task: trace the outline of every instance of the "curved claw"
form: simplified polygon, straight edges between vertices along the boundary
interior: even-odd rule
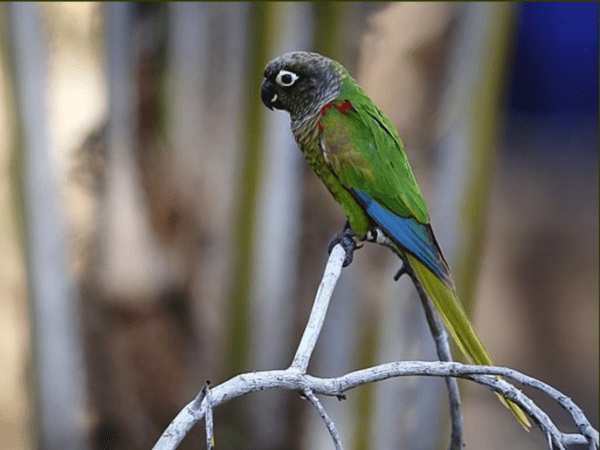
[[[352,263],[354,250],[358,248],[354,232],[347,221],[342,232],[336,234],[330,242],[328,246],[328,253],[330,254],[333,249],[337,244],[341,244],[345,251],[346,255],[343,265],[343,267],[346,267]]]

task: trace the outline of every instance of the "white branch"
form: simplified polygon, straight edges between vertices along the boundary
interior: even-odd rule
[[[565,450],[570,445],[587,445],[588,449],[596,450],[600,447],[598,431],[593,428],[579,407],[568,397],[549,385],[512,369],[501,367],[468,365],[455,362],[417,362],[409,361],[388,363],[352,372],[336,378],[318,378],[306,374],[306,369],[322,326],[330,298],[340,273],[344,258],[344,250],[337,244],[331,253],[308,324],[291,366],[285,370],[276,370],[248,373],[236,376],[210,390],[203,388],[196,398],[178,414],[154,446],[154,450],[166,450],[175,449],[193,426],[214,408],[232,399],[254,392],[270,389],[294,390],[302,394],[316,407],[331,435],[336,449],[341,450],[342,445],[335,427],[315,394],[342,397],[345,392],[358,386],[397,377],[414,376],[458,377],[467,379],[490,388],[520,406],[533,420],[548,439],[548,448]],[[512,380],[541,391],[557,402],[568,412],[577,428],[578,433],[562,433],[548,416],[530,398],[506,380]]]
[[[206,432],[207,450],[213,450],[214,446],[213,420],[213,409],[212,392],[210,388],[208,381],[203,390],[205,391],[206,405],[205,424]]]
[[[333,422],[329,417],[327,413],[321,403],[311,390],[308,389],[304,391],[304,396],[315,406],[324,422],[331,436],[335,446],[336,450],[343,450],[342,446],[341,439]]]
[[[333,249],[327,263],[322,281],[318,289],[310,316],[296,353],[290,368],[306,373],[307,367],[311,356],[322,328],[329,303],[331,297],[335,286],[340,275],[345,256],[345,252],[342,246],[338,244]]]
[[[520,406],[538,425],[545,434],[551,436],[553,444],[560,448],[567,445],[591,443],[598,449],[598,431],[594,429],[579,408],[568,397],[544,383],[512,369],[501,367],[468,365],[455,362],[418,362],[406,361],[388,363],[349,373],[340,377],[332,378],[320,378],[300,373],[293,369],[265,371],[239,375],[215,387],[212,391],[213,399],[211,406],[216,407],[232,399],[253,392],[269,389],[284,389],[298,391],[304,394],[308,391],[318,394],[332,396],[341,396],[347,391],[364,384],[385,380],[396,377],[415,376],[458,377],[468,379],[488,387],[492,390],[501,394]],[[516,387],[505,380],[512,379],[524,385],[533,387],[540,390],[563,406],[570,414],[580,434],[567,434],[560,432],[546,414]],[[196,424],[206,413],[206,401],[199,402],[194,400],[180,412],[165,432],[154,448],[163,450],[175,448],[192,426]],[[496,376],[501,376],[506,379],[500,379]]]

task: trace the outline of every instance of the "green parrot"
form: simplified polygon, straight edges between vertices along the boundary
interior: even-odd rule
[[[277,57],[266,65],[260,98],[268,108],[288,111],[290,115],[292,132],[309,165],[343,209],[348,219],[346,228],[337,239],[347,250],[345,265],[350,263],[356,239],[376,242],[390,247],[410,269],[433,303],[462,352],[474,363],[482,365],[494,365],[473,328],[456,294],[449,267],[434,236],[425,202],[410,167],[399,136],[393,125],[339,63],[316,53],[292,52]],[[518,406],[510,402],[504,402],[526,429],[530,426],[527,417]]]

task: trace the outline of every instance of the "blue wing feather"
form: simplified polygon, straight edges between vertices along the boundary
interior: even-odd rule
[[[352,190],[359,201],[364,207],[370,218],[381,228],[384,233],[398,245],[413,255],[449,286],[453,286],[448,266],[438,246],[430,226],[419,223],[416,219],[409,217],[403,217],[394,213],[362,191]]]

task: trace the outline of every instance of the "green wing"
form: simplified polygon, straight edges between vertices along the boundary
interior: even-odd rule
[[[324,108],[320,119],[325,157],[333,171],[345,186],[365,192],[396,214],[403,217],[412,217],[422,224],[429,223],[427,208],[419,188],[407,160],[402,143],[395,129],[389,121],[359,87],[350,81],[345,83],[340,96]]]
[[[359,87],[350,79],[343,88],[340,96],[322,109],[319,125],[320,145],[326,161],[343,186],[348,189],[370,217],[399,248],[415,256],[450,287],[454,286],[449,270],[433,234],[424,200],[410,168],[400,139],[394,127]]]
[[[400,139],[394,127],[357,85],[349,77],[340,96],[322,109],[319,125],[320,145],[327,163],[340,181],[364,207],[367,213],[399,247],[443,319],[451,334],[463,353],[476,364],[494,365],[469,321],[455,293],[449,270],[431,230],[426,205],[410,168]],[[527,429],[529,425],[527,417],[518,406],[499,397],[513,413],[519,422]]]

